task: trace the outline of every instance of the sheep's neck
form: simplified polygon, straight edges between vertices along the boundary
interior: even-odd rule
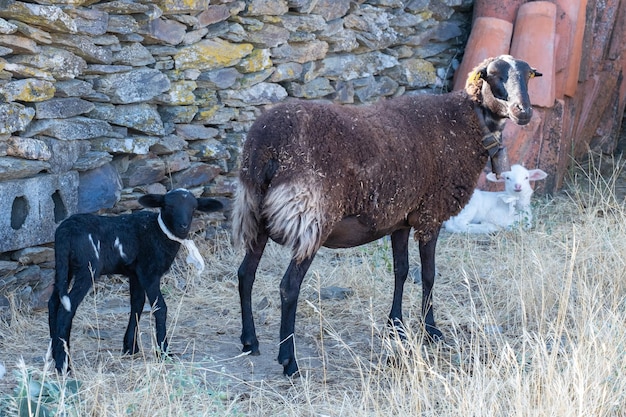
[[[487,151],[491,160],[492,171],[498,178],[502,172],[510,170],[510,165],[506,148],[502,143],[502,135],[503,123],[496,123],[496,129],[493,130],[489,128],[483,112],[483,108],[476,105],[474,109],[480,124],[482,135],[482,142],[483,146]]]
[[[204,261],[198,249],[193,240],[189,239],[181,239],[174,235],[167,227],[164,223],[161,217],[161,213],[159,213],[157,219],[160,228],[165,235],[171,240],[183,245],[187,249],[188,253],[186,260],[187,263],[193,265],[197,268],[199,272],[203,271],[205,267]]]

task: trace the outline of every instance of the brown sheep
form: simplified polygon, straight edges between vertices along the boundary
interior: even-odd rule
[[[278,360],[288,377],[298,371],[294,350],[294,334],[296,307],[302,281],[319,247],[342,248],[358,246],[391,234],[395,281],[394,297],[389,319],[391,324],[401,330],[403,285],[409,272],[408,241],[412,227],[418,242],[422,267],[422,311],[425,328],[431,340],[440,340],[443,336],[435,325],[431,296],[435,273],[435,247],[442,222],[458,212],[469,200],[488,158],[503,154],[499,139],[507,117],[521,125],[527,124],[533,113],[527,90],[528,79],[541,74],[524,62],[505,55],[484,61],[470,73],[465,90],[439,95],[415,95],[398,97],[367,106],[351,106],[294,100],[275,106],[260,116],[250,129],[243,149],[239,189],[233,213],[233,236],[235,243],[246,247],[246,255],[238,271],[242,318],[242,350],[257,356],[259,349],[251,306],[251,293],[256,271],[268,238],[292,249],[292,260],[280,284],[282,311]],[[498,166],[492,157],[492,166]]]

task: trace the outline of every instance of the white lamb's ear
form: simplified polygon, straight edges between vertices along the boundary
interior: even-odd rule
[[[503,179],[504,173],[502,173],[500,178],[497,178],[496,174],[492,172],[491,172],[486,175],[486,179],[493,182],[505,182],[504,177]]]
[[[529,180],[533,181],[545,179],[546,178],[548,174],[542,170],[540,169],[531,169],[533,170],[529,170]]]

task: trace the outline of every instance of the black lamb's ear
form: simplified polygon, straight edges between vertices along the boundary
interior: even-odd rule
[[[215,199],[209,198],[197,198],[198,204],[197,210],[207,212],[211,212],[220,210],[224,208],[223,204],[219,201]]]
[[[531,73],[530,78],[539,77],[541,77],[543,74],[537,71],[536,69],[532,68],[531,69]]]
[[[163,207],[164,203],[164,195],[154,194],[147,194],[140,197],[138,201],[142,206],[147,207],[154,208]]]

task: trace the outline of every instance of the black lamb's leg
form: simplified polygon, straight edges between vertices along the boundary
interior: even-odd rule
[[[124,337],[123,346],[123,353],[132,355],[138,352],[139,348],[137,338],[137,327],[143,310],[146,294],[137,277],[134,274],[129,276],[130,299],[131,311],[128,326]]]
[[[443,340],[443,334],[436,326],[434,317],[431,292],[434,284],[435,276],[435,253],[437,241],[440,229],[437,229],[430,240],[426,242],[420,241],[419,246],[420,256],[422,269],[421,273],[422,279],[422,315],[424,322],[425,329],[429,337],[433,341],[438,341]]]
[[[167,308],[166,304],[160,289],[160,277],[156,278],[151,278],[145,281],[139,280],[145,289],[145,292],[152,308],[152,313],[154,317],[156,330],[157,356],[161,357],[161,354],[166,354],[168,351],[168,342],[166,336],[166,330]]]
[[[256,334],[252,308],[251,295],[257,269],[266,244],[268,239],[267,233],[263,232],[258,235],[256,240],[248,250],[238,270],[239,291],[241,308],[242,322],[242,331],[240,340],[243,346],[243,352],[249,352],[253,355],[259,355],[259,344]]]
[[[389,316],[389,325],[397,332],[400,337],[404,338],[405,336],[403,325],[402,302],[404,285],[409,272],[408,243],[410,232],[410,228],[406,228],[397,230],[391,234],[393,260],[394,278],[394,292],[392,306]]]
[[[279,354],[277,360],[283,367],[283,373],[290,377],[298,371],[298,366],[296,361],[294,348],[295,342],[295,338],[294,334],[297,304],[301,285],[304,277],[310,266],[315,256],[315,253],[298,264],[295,260],[292,260],[280,284],[281,302],[281,317]]]
[[[91,288],[92,278],[92,274],[84,267],[78,269],[82,272],[76,273],[73,286],[68,295],[70,303],[69,311],[64,304],[59,305],[55,302],[51,302],[53,309],[56,305],[56,331],[50,331],[54,335],[51,343],[52,353],[55,363],[55,368],[60,372],[68,372],[71,370],[69,360],[67,355],[70,349],[70,341],[72,322],[79,305]],[[99,277],[99,272],[93,276]]]

